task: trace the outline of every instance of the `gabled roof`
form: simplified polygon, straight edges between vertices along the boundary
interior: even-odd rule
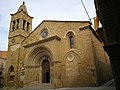
[[[91,22],[89,21],[67,21],[55,20],[44,20],[31,32],[22,42],[22,43],[35,31],[36,31],[39,26],[45,22],[59,22],[64,23],[62,22],[71,23],[69,22],[73,23],[71,22],[80,23],[89,23],[91,26]]]

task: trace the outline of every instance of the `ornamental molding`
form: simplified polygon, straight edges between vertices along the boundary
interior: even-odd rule
[[[39,41],[28,44],[24,45],[21,45],[25,48],[27,48],[35,45],[40,44],[54,40],[56,40],[60,41],[62,39],[56,35],[48,38],[46,38],[44,39]]]

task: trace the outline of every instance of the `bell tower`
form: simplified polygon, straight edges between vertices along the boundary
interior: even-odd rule
[[[4,83],[5,81],[5,87],[15,87],[17,88],[21,86],[22,85],[20,81],[20,77],[21,77],[19,73],[20,73],[21,67],[21,63],[23,59],[21,59],[21,52],[25,52],[20,50],[22,50],[21,47],[21,42],[29,35],[32,30],[32,19],[34,18],[29,15],[28,14],[24,1],[22,5],[20,5],[20,6],[16,13],[12,14],[11,15],[10,27],[9,34],[8,40],[9,38],[8,46],[8,50],[7,59],[5,71],[6,75],[5,73],[5,78]]]
[[[13,14],[11,14],[10,30],[9,33],[9,42],[8,46],[15,45],[16,44],[20,44],[20,43],[32,30],[32,18],[34,18],[29,15],[28,14],[27,7],[26,9],[25,2],[23,2],[22,6],[21,4],[17,12]]]

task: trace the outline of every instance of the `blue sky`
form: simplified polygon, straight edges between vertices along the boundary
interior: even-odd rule
[[[28,12],[30,16],[34,17],[33,19],[32,28],[33,26],[32,30],[44,20],[54,20],[77,21],[89,21],[89,20],[85,11],[81,3],[81,0],[26,0],[1,0],[0,5],[0,43],[0,50],[5,51],[3,50],[7,50],[8,44],[8,34],[9,30],[10,20],[11,19],[10,14],[12,14],[16,12],[23,1],[25,1],[25,4],[27,8]],[[94,5],[94,0],[83,0],[84,3],[86,7],[89,14],[90,18],[92,18],[96,16]]]

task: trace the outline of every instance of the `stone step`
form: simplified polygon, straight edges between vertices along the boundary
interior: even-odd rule
[[[53,89],[55,88],[55,85],[52,83],[41,83],[43,84],[38,84],[37,86],[42,88]]]
[[[41,89],[55,89],[55,85],[53,83],[39,83],[39,84],[30,85],[30,86],[24,87],[20,89],[20,90],[41,90]],[[26,89],[27,88],[27,89]],[[18,90],[19,90],[19,89]]]

